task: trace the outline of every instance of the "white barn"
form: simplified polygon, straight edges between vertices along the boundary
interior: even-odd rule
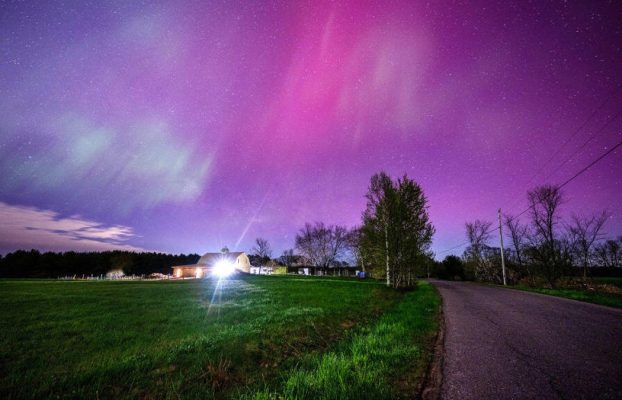
[[[205,253],[196,264],[173,266],[173,276],[176,278],[206,278],[213,274],[218,264],[225,263],[232,266],[236,272],[250,273],[251,265],[248,256],[243,252],[218,252],[216,253]]]

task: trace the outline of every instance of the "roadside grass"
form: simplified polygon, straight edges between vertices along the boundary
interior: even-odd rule
[[[595,290],[575,289],[570,289],[556,288],[552,289],[548,288],[536,288],[521,286],[515,286],[517,289],[555,296],[592,303],[602,305],[618,308],[622,308],[622,296],[612,293],[599,292]]]
[[[357,390],[358,398],[369,398],[368,392],[391,398],[400,394],[400,387],[421,383],[427,364],[426,342],[435,334],[439,297],[426,282],[413,292],[400,293],[375,282],[342,279],[247,276],[219,283],[215,280],[136,282],[81,282],[0,280],[0,397],[4,399],[35,398],[237,398],[242,395],[260,398],[277,393],[295,397],[347,398],[336,394]],[[325,395],[315,396],[318,390],[326,390]]]
[[[321,354],[317,354],[312,357],[310,366],[297,368],[294,372],[285,378],[280,388],[276,390],[267,390],[247,396],[255,400],[266,399],[358,399],[411,398],[419,391],[432,355],[433,341],[438,328],[438,318],[440,307],[440,298],[433,287],[427,282],[420,282],[416,290],[405,295],[401,302],[381,317],[376,324],[362,330],[336,350]]]

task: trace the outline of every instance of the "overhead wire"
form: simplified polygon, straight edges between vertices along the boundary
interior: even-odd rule
[[[533,176],[527,185],[529,186],[535,179],[553,160],[564,149],[590,122],[606,105],[606,104],[622,90],[622,85],[619,85],[610,92],[605,98],[592,112],[582,124],[576,129],[572,133],[557,150],[557,152],[554,152],[551,156]]]
[[[622,85],[619,85],[611,91],[605,98],[592,112],[580,126],[571,133],[560,147],[559,146],[551,156],[531,178],[527,184],[528,187],[534,182],[537,176],[541,174],[554,158],[563,151],[567,144],[571,142],[596,116],[606,105],[611,100],[622,90]],[[589,138],[555,169],[544,178],[541,180],[545,181],[553,175],[559,170],[593,139],[607,127],[612,122],[619,117],[622,112],[619,112],[611,118],[599,129],[595,132],[591,134]],[[507,208],[512,210],[519,200],[517,197]]]
[[[580,126],[571,133],[571,134],[558,149],[531,178],[528,184],[529,186],[535,179],[566,146],[586,127],[607,104],[613,98],[622,90],[622,85],[617,85],[592,112]],[[568,157],[554,170],[543,179],[545,180],[552,176],[564,166],[580,151],[596,137],[601,133],[615,120],[622,114],[622,110],[607,120],[603,126],[593,133]],[[575,179],[605,157],[610,154],[622,145],[622,141],[613,147],[578,172],[569,179],[556,187],[562,188]],[[459,244],[439,252],[436,254],[443,254],[461,247],[469,243],[468,240]],[[516,215],[508,218],[511,221],[521,216],[531,209],[528,207]],[[487,230],[484,234],[490,233],[498,227]],[[509,208],[512,209],[516,201],[511,204]]]
[[[559,189],[564,187],[584,173],[600,161],[612,153],[622,145],[622,141],[620,141],[580,170],[571,177],[565,181],[555,186]],[[461,247],[470,242],[466,241],[448,249],[442,250],[436,254],[443,254],[450,251]],[[515,219],[529,211],[532,207],[528,207],[515,216],[509,217],[510,222]],[[494,228],[490,228],[483,233],[487,234],[497,229],[496,225]]]

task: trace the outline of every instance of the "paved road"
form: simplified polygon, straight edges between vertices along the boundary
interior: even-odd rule
[[[432,281],[442,294],[446,328],[441,398],[446,400],[455,399],[622,399],[622,310],[520,291],[460,282]]]

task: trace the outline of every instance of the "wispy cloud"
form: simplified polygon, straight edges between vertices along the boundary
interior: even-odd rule
[[[132,245],[126,242],[136,237],[131,227],[119,225],[109,225],[77,216],[63,217],[57,212],[50,210],[7,204],[0,201],[0,251],[6,251],[35,248],[43,250],[60,251],[68,250],[85,251],[121,250],[136,251],[144,251],[144,249]]]
[[[74,113],[66,113],[59,116],[50,117],[46,122],[30,126],[27,142],[17,128],[5,127],[6,121],[0,121],[0,129],[8,133],[7,146],[0,146],[0,168],[4,173],[0,175],[0,192],[21,193],[26,197],[45,195],[48,199],[62,199],[75,209],[83,211],[86,201],[90,208],[124,214],[135,209],[148,209],[163,203],[195,200],[202,192],[207,181],[209,169],[213,156],[210,152],[198,154],[192,143],[176,137],[175,132],[166,121],[159,119],[125,121],[117,124],[101,124],[85,115]],[[17,149],[27,149],[28,154],[25,158]],[[68,187],[72,187],[72,196],[64,196]],[[95,202],[93,193],[97,193]]]

